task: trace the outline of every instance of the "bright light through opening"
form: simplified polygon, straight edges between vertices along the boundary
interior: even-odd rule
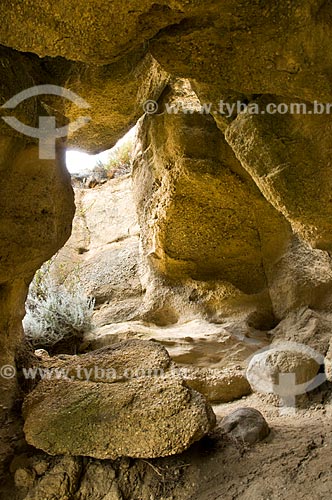
[[[103,152],[97,155],[91,155],[77,151],[71,150],[66,151],[66,163],[68,171],[72,174],[82,174],[90,172],[96,166],[98,162],[106,163],[109,158],[111,152],[118,148],[126,141],[130,139],[134,138],[136,131],[136,127],[133,127],[124,137],[120,139],[112,149]]]

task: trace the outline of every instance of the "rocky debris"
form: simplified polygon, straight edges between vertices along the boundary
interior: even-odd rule
[[[223,418],[221,424],[217,427],[221,432],[242,445],[252,445],[264,439],[269,435],[270,431],[268,424],[262,414],[257,410],[253,408],[238,408]]]
[[[144,500],[182,498],[183,492],[182,479],[188,468],[188,461],[179,456],[150,460],[135,460],[124,457],[115,461],[107,460],[98,460],[86,457],[54,457],[40,453],[33,455],[16,456],[11,465],[11,473],[20,476],[32,477],[33,481],[19,481],[14,492],[12,484],[6,491],[0,490],[1,498],[17,500],[69,500],[113,500],[136,499]],[[187,478],[188,484],[185,489],[192,491],[191,480],[197,470],[192,463],[191,472]]]
[[[179,372],[184,379],[188,386],[204,395],[210,403],[226,403],[247,395],[251,393],[251,387],[245,376],[245,371],[240,368],[213,369],[192,367],[187,367],[183,368],[179,368]]]
[[[26,475],[28,477],[33,474],[35,481],[32,485],[31,482],[21,483],[18,487],[27,493],[23,500],[52,500],[55,498],[64,499],[73,498],[79,483],[81,471],[80,459],[75,457],[57,457],[52,464],[46,459],[39,462],[33,459],[30,460],[30,468],[18,469],[15,474],[15,481],[18,476]]]
[[[109,463],[108,466],[103,467],[102,463],[97,461],[88,463],[85,469],[83,477],[82,476],[79,490],[75,500],[86,500],[95,498],[97,492],[105,494],[105,498],[108,500],[122,500],[123,498],[118,486],[116,479],[116,472]]]
[[[215,423],[214,413],[202,395],[186,386],[181,377],[167,370],[170,360],[165,349],[150,342],[129,341],[102,350],[79,357],[72,362],[66,358],[61,365],[62,370],[69,368],[67,375],[58,380],[42,380],[24,401],[23,412],[25,420],[24,431],[28,443],[53,455],[81,455],[104,459],[109,458],[113,459],[123,456],[149,458],[179,454],[210,431]],[[78,370],[84,377],[77,376]],[[86,375],[93,373],[91,379]],[[96,378],[96,367],[99,373]],[[115,371],[116,377],[111,377]]]

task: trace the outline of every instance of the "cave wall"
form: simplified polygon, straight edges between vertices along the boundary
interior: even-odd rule
[[[12,363],[16,346],[21,335],[20,325],[27,286],[35,270],[64,244],[69,235],[74,209],[69,177],[64,168],[64,149],[67,144],[92,152],[109,148],[142,115],[145,99],[157,100],[160,107],[158,114],[143,117],[133,179],[142,234],[142,246],[147,270],[145,281],[159,285],[156,276],[167,280],[167,286],[185,285],[192,279],[204,297],[204,283],[218,282],[217,299],[222,316],[228,314],[232,300],[238,308],[250,302],[271,311],[278,321],[300,306],[329,311],[331,304],[331,235],[330,116],[251,116],[234,113],[229,117],[199,113],[199,103],[222,100],[252,102],[329,101],[332,95],[330,46],[332,10],[331,1],[313,0],[304,2],[216,1],[122,2],[94,2],[79,0],[75,3],[16,0],[1,2],[0,57],[1,105],[18,92],[31,86],[45,83],[68,87],[90,103],[91,125],[69,134],[68,142],[58,141],[56,160],[39,160],[36,142],[17,133],[0,119],[1,220],[0,275],[1,324],[0,349],[3,364]],[[75,119],[82,113],[69,102],[48,95],[24,101],[14,115],[31,126],[37,126],[39,115],[55,115],[60,125]],[[169,115],[163,112],[165,103],[177,100],[196,106],[192,114]],[[10,394],[13,380],[1,380],[5,394]]]

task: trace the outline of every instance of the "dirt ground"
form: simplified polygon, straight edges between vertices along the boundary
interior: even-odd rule
[[[216,440],[214,450],[201,456],[196,452],[192,465],[197,468],[196,491],[190,496],[190,500],[267,500],[328,499],[332,498],[332,400],[326,391],[325,395],[317,392],[308,409],[297,409],[295,416],[280,416],[279,410],[270,404],[262,401],[257,395],[252,395],[240,401],[215,407],[216,414],[221,417],[236,408],[246,406],[254,407],[262,412],[271,427],[270,436],[263,442],[259,443],[248,449],[241,447],[240,443],[221,443]]]

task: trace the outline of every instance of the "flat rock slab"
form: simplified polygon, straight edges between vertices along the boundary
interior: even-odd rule
[[[80,455],[103,459],[114,459],[121,456],[144,458],[167,456],[182,452],[195,441],[203,437],[213,426],[215,419],[213,412],[206,404],[203,396],[185,386],[181,380],[167,377],[153,380],[149,378],[134,379],[128,382],[111,384],[62,380],[55,384],[54,381],[42,381],[26,400],[24,406],[25,423],[24,430],[28,443],[52,455]]]
[[[140,458],[155,458],[181,453],[211,430],[215,424],[215,415],[203,396],[187,386],[178,374],[166,370],[163,375],[135,376],[131,378],[122,377],[110,382],[106,379],[101,382],[83,380],[79,380],[71,375],[67,378],[42,380],[26,399],[23,406],[25,422],[24,430],[27,442],[51,455],[89,456],[100,459],[115,459],[121,456]],[[134,353],[136,353],[136,367],[144,367],[144,359],[147,368],[167,368],[166,350],[160,346],[151,342],[128,341],[81,357],[81,367],[91,367],[93,361],[109,368],[116,366],[119,374],[123,374],[126,366],[134,368]],[[107,352],[109,356],[109,363],[106,362]],[[70,374],[74,373],[72,364]],[[79,362],[74,358],[74,364]]]

